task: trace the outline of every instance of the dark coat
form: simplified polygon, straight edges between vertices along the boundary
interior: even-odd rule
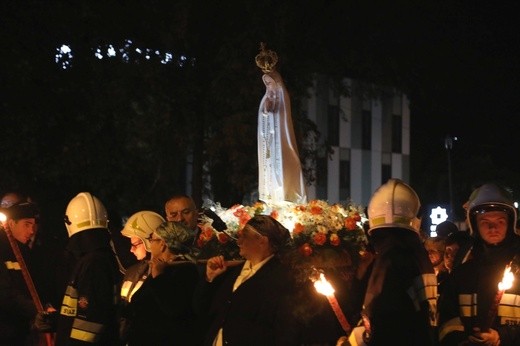
[[[130,316],[131,322],[128,340],[128,345],[173,345],[186,346],[200,344],[201,333],[196,334],[196,318],[193,307],[193,297],[199,276],[195,264],[188,262],[180,262],[166,268],[164,272],[154,278],[149,276],[138,291],[134,293],[130,306]]]
[[[411,346],[422,345],[432,345],[436,344],[435,325],[435,311],[437,296],[437,283],[433,268],[426,251],[418,235],[411,230],[399,228],[382,228],[372,230],[371,239],[376,253],[365,296],[363,314],[370,321],[371,331],[370,345],[387,345],[392,343]]]
[[[110,345],[116,345],[118,341],[119,329],[119,321],[117,316],[120,291],[119,287],[122,278],[115,255],[109,244],[109,232],[105,229],[94,229],[81,231],[70,238],[68,247],[78,258],[66,288],[62,304],[59,310],[58,326],[56,336],[56,345],[83,345],[87,344]]]
[[[295,335],[297,331],[293,324],[294,320],[287,305],[287,299],[294,288],[289,270],[274,256],[266,263],[250,278],[244,282],[233,293],[232,288],[243,266],[231,267],[211,283],[203,281],[198,295],[199,301],[206,310],[207,326],[205,345],[211,345],[221,327],[223,329],[223,336],[225,345],[285,345],[283,346],[298,344]]]
[[[33,302],[19,266],[6,235],[3,229],[0,232],[0,345],[19,345],[24,343],[30,335],[30,330],[31,322],[36,314],[36,308]],[[27,265],[29,265],[29,249],[23,244],[17,242]]]

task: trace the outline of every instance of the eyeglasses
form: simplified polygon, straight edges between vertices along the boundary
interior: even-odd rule
[[[149,235],[151,236],[147,238],[149,241],[151,243],[155,241],[160,241],[163,239],[159,238],[152,238],[152,235]]]
[[[194,210],[190,208],[185,208],[184,210],[178,211],[169,212],[167,216],[167,218],[169,221],[173,221],[169,219],[174,219],[178,217],[179,215],[186,216],[193,212]]]
[[[136,243],[131,243],[131,249],[135,249],[136,248],[142,244],[144,243],[141,241],[140,241]]]

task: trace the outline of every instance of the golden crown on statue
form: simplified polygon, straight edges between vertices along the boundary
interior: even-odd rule
[[[260,52],[255,58],[256,65],[265,73],[273,72],[278,61],[277,53],[271,50],[266,49],[266,46],[264,42],[260,42]]]

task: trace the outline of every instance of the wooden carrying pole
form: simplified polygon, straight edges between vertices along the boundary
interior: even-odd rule
[[[12,250],[19,265],[21,269],[24,280],[29,291],[34,304],[38,312],[44,311],[44,309],[35,287],[31,276],[28,270],[24,259],[22,255],[16,240],[13,236],[10,230],[4,229],[6,234]],[[45,345],[50,346],[54,345],[51,333],[42,333],[45,334]]]

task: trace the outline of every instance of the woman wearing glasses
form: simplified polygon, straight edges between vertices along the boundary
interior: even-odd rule
[[[129,238],[131,245],[130,250],[138,262],[127,268],[121,285],[120,336],[123,343],[127,341],[130,319],[128,318],[129,310],[128,305],[131,304],[132,296],[141,286],[149,273],[150,247],[150,243],[148,239],[158,226],[165,222],[164,218],[157,213],[150,211],[140,211],[130,216],[121,233],[124,236]]]

